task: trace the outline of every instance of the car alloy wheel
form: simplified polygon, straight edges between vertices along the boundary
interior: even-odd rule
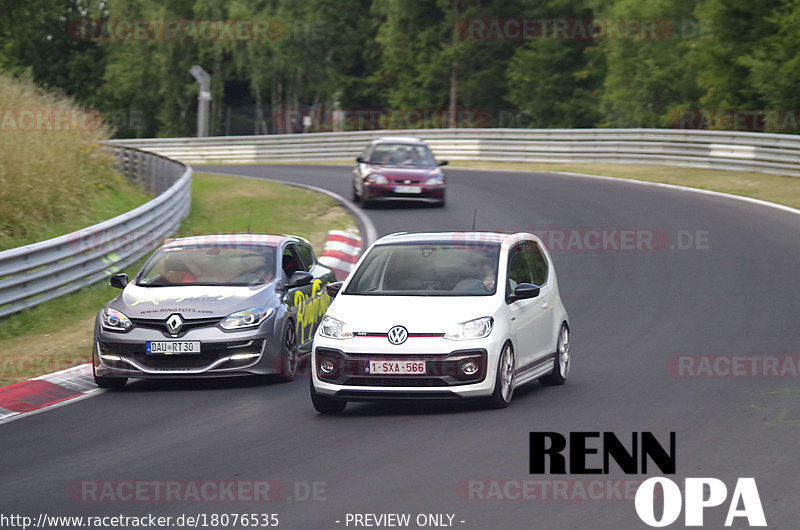
[[[316,392],[313,382],[313,377],[309,377],[310,383],[310,393],[313,406],[320,414],[338,414],[344,411],[347,405],[347,401],[331,399]],[[315,369],[312,366],[311,370]]]
[[[296,344],[296,333],[294,323],[290,321],[287,324],[284,334],[282,346],[283,351],[281,358],[280,379],[287,381],[291,380],[296,376],[298,362]]]
[[[546,376],[541,379],[542,383],[546,385],[560,385],[565,382],[569,373],[571,366],[571,362],[569,336],[569,330],[565,322],[561,327],[557,341],[557,345],[556,356],[554,360],[554,367],[552,373]]]
[[[104,389],[118,389],[124,387],[128,379],[127,377],[105,377],[96,375],[95,367],[93,365],[93,376],[95,383],[99,388]]]
[[[507,407],[513,396],[514,386],[515,355],[512,347],[510,343],[506,343],[501,352],[500,358],[498,361],[498,368],[495,383],[495,387],[490,399],[490,404],[495,408],[502,408]]]

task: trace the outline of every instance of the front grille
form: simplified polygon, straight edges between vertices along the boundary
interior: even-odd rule
[[[479,349],[454,351],[448,354],[353,354],[327,348],[317,348],[316,353],[316,368],[318,377],[327,382],[347,386],[404,387],[444,387],[477,383],[485,380],[487,360],[487,350]],[[372,375],[365,372],[364,365],[369,360],[425,361],[425,375]],[[476,362],[480,367],[476,374],[466,375],[461,371],[461,367],[467,360]],[[325,360],[332,360],[336,369],[328,374],[323,374],[320,369],[320,364]]]
[[[148,329],[152,329],[160,331],[166,337],[183,337],[189,330],[206,327],[216,326],[222,319],[218,318],[189,319],[185,319],[178,335],[173,335],[168,332],[166,325],[166,319],[149,319],[133,318],[129,320],[137,327]]]
[[[415,401],[424,400],[463,399],[461,395],[448,390],[436,391],[412,391],[384,392],[377,390],[374,391],[370,390],[341,390],[335,393],[335,397],[341,399],[351,401],[368,401],[387,400],[389,401],[410,399]]]
[[[446,382],[439,378],[433,377],[377,377],[351,377],[345,380],[344,384],[351,386],[366,386],[389,387],[444,387],[449,386]]]
[[[242,341],[238,343],[201,343],[201,354],[180,354],[176,355],[156,354],[147,354],[145,344],[128,344],[103,342],[99,343],[100,352],[104,354],[114,354],[129,359],[142,366],[156,370],[168,370],[199,369],[210,365],[221,358],[240,353],[260,353],[264,344],[264,340],[256,340],[252,341]],[[249,358],[226,362],[215,369],[235,368],[252,364],[256,358]],[[127,363],[115,363],[114,366],[126,367],[131,368]]]

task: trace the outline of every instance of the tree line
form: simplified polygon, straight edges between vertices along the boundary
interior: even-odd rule
[[[504,0],[113,0],[13,0],[0,3],[0,69],[19,75],[27,72],[39,84],[65,92],[84,106],[100,111],[122,137],[191,136],[195,133],[198,87],[188,70],[197,63],[212,75],[211,135],[252,134],[380,128],[443,127],[675,127],[798,132],[800,63],[800,0]]]

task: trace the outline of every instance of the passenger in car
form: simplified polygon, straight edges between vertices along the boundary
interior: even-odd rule
[[[493,269],[486,265],[476,269],[479,271],[477,277],[468,278],[461,280],[454,286],[452,290],[459,293],[469,293],[482,294],[495,292],[495,273]]]
[[[167,256],[161,263],[161,268],[160,275],[167,282],[173,284],[188,283],[192,283],[196,281],[196,278],[185,263],[179,258],[175,256]]]

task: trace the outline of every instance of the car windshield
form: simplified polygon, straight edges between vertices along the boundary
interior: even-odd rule
[[[403,144],[380,144],[375,147],[370,157],[369,163],[374,164],[409,166],[434,166],[437,164],[431,152],[425,145]]]
[[[171,247],[158,250],[145,265],[138,278],[137,285],[147,287],[157,287],[181,285],[210,285],[249,286],[267,283],[275,278],[276,268],[275,248],[266,246],[256,246],[238,245],[228,248],[218,245],[203,245],[199,246]]]
[[[344,294],[365,295],[438,296],[490,296],[496,292],[499,245],[488,245],[472,246],[463,244],[413,243],[374,246],[354,274]]]

